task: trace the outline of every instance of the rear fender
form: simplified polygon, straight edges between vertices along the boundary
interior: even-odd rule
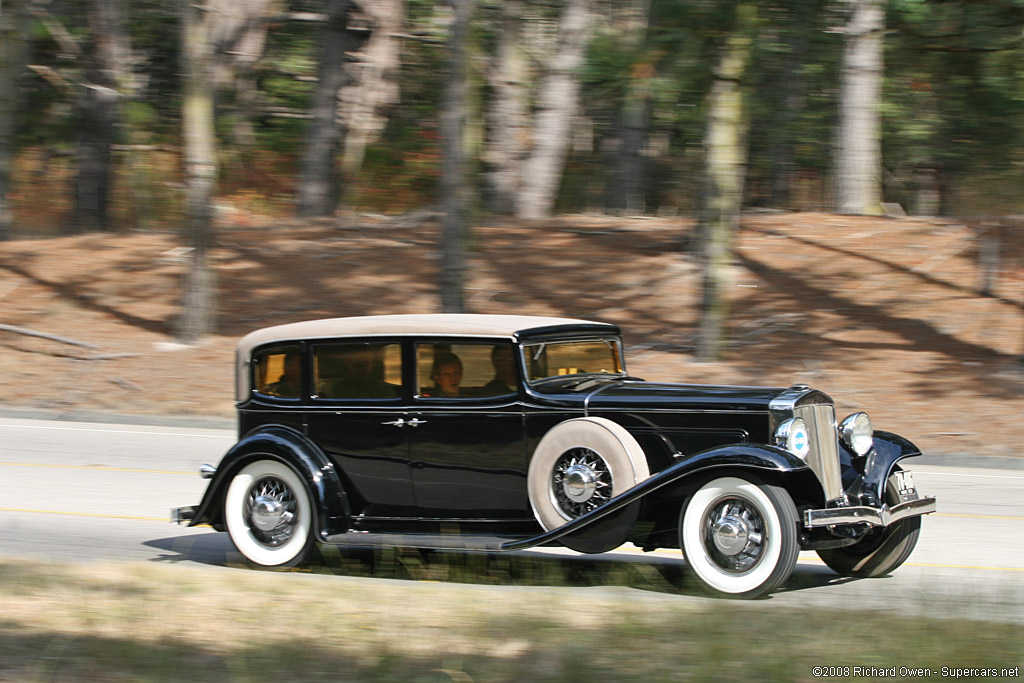
[[[277,460],[290,466],[304,479],[316,505],[317,513],[317,529],[321,538],[346,531],[350,528],[351,510],[343,487],[333,464],[316,445],[300,433],[284,426],[270,426],[247,435],[224,455],[189,525],[208,524],[219,531],[224,531],[223,500],[230,482],[241,469],[253,461],[264,459]]]

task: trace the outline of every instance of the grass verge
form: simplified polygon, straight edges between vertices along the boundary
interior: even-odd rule
[[[411,575],[425,570],[394,556],[378,555],[361,576],[299,573],[278,574],[220,568],[139,564],[46,565],[22,560],[0,560],[0,680],[9,681],[424,681],[770,681],[834,680],[843,676],[815,677],[814,667],[928,668],[939,679],[942,667],[1015,667],[1024,659],[1024,625],[809,609],[786,612],[753,608],[747,603],[672,595],[658,589],[656,575],[604,576],[595,587],[579,577],[546,577],[536,583],[505,575],[514,585],[487,585],[487,579],[461,585],[452,572],[473,572],[471,565],[443,571],[444,562],[429,562],[439,581],[423,573],[418,581],[396,581],[390,572],[402,564]],[[854,680],[895,680],[884,676],[858,677]]]

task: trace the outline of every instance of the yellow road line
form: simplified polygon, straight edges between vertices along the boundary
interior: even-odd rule
[[[941,568],[964,569],[994,571],[1024,572],[1024,568],[1012,567],[948,564],[911,562],[907,561],[903,566],[913,566],[935,568]],[[825,564],[818,556],[810,555],[815,551],[802,551],[797,563],[804,563]],[[678,549],[661,548],[642,555],[674,555],[682,557]],[[634,554],[641,556],[639,551],[627,550],[623,551],[610,551],[617,554]]]
[[[140,521],[152,521],[164,523],[172,523],[170,518],[130,515],[122,515],[99,513],[74,512],[32,509],[0,507],[0,512],[15,512],[56,515],[116,519],[122,519]],[[197,524],[196,528],[213,528],[206,524]]]
[[[0,424],[0,428],[48,430],[53,431],[79,431],[93,433],[108,433],[134,435],[149,435],[183,437],[237,439],[233,434],[202,434],[183,432],[170,432],[124,429],[111,429],[96,427],[78,427],[43,425],[28,425]]]
[[[929,516],[944,517],[973,518],[978,519],[988,519],[1009,520],[1024,521],[1024,517],[1010,516],[981,515],[971,514],[938,513],[937,513]]]
[[[911,566],[935,568],[967,569],[974,570],[999,571],[1024,572],[1024,568],[990,566],[931,563],[911,562],[907,561],[903,566]],[[802,557],[798,559],[800,563],[806,562],[818,564],[825,564],[820,558],[814,557]]]
[[[1024,572],[1024,568],[983,566],[967,565],[944,564],[932,563],[924,563],[906,562],[906,566],[913,566],[939,568],[970,569],[996,571]]]
[[[196,472],[151,469],[135,468],[123,468],[98,465],[75,465],[32,463],[10,462],[0,462],[0,466],[30,467],[41,468],[67,469],[78,470],[94,470],[112,472],[150,473],[159,474],[192,475],[198,476]]]
[[[122,519],[145,521],[157,521],[167,523],[171,521],[169,517],[165,518],[144,516],[78,512],[47,510],[16,508],[0,507],[0,511],[43,514],[101,518]]]

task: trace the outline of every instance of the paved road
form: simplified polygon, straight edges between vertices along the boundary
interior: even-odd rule
[[[83,562],[99,560],[185,562],[221,566],[238,564],[240,559],[224,533],[169,525],[168,508],[198,502],[207,484],[195,474],[200,463],[215,463],[234,442],[234,434],[227,430],[80,423],[0,418],[0,556]],[[920,490],[938,497],[940,512],[926,518],[918,548],[907,564],[888,578],[850,581],[836,576],[811,553],[803,553],[790,583],[761,606],[856,606],[1024,622],[1024,470],[929,465],[927,457],[909,461]],[[678,552],[666,550],[646,554],[626,549],[604,556],[591,556],[577,561],[643,562],[658,565],[681,565]],[[574,556],[570,551],[545,549],[531,552]],[[666,599],[702,599],[684,594],[665,594]]]

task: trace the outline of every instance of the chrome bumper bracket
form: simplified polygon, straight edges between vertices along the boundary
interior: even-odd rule
[[[814,528],[848,524],[866,523],[873,526],[887,526],[904,518],[929,514],[936,511],[936,499],[932,497],[924,497],[892,506],[884,505],[880,508],[864,506],[805,510],[804,515],[804,527]]]
[[[180,524],[192,520],[195,516],[195,506],[188,506],[182,507],[171,508],[170,515],[170,520],[172,524]]]

